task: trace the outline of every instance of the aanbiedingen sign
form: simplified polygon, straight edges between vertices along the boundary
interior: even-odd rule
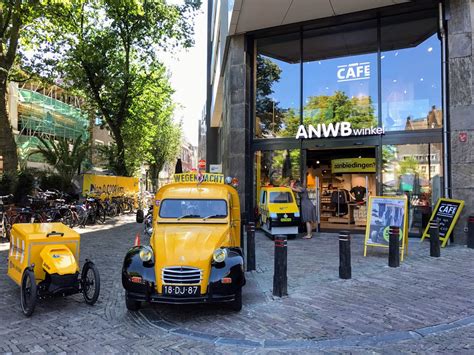
[[[304,126],[306,125],[300,125],[296,134],[296,139],[303,139],[336,137],[341,136],[341,137],[354,136],[381,135],[385,133],[383,127],[357,128],[352,128],[351,123],[349,122],[335,122],[337,123],[321,124],[317,124],[316,127],[312,125]]]

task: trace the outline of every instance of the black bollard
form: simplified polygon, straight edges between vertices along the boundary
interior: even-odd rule
[[[273,290],[273,295],[280,297],[287,295],[287,237],[284,235],[276,235],[274,240],[275,246],[274,267]]]
[[[256,270],[255,249],[255,223],[253,222],[249,222],[247,226],[247,271],[249,271]]]
[[[391,267],[399,267],[400,265],[400,242],[399,238],[400,228],[395,226],[390,226],[389,229],[389,260],[388,265]]]
[[[474,249],[474,216],[469,216],[468,221],[468,232],[467,243],[467,247],[470,248]]]
[[[351,243],[350,245],[351,238],[349,232],[344,231],[339,234],[339,255],[340,259],[339,272],[339,277],[342,279],[351,279]]]
[[[430,244],[430,256],[433,257],[440,257],[440,248],[439,229],[439,225],[438,221],[434,220],[432,221],[431,221],[429,226]]]

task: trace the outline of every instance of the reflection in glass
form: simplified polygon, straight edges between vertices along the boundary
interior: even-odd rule
[[[256,194],[255,196],[259,196],[261,187],[266,186],[278,186],[289,185],[290,181],[300,179],[300,149],[294,150],[285,150],[263,151],[259,151],[255,153],[255,180],[256,184],[255,188]]]
[[[387,145],[383,146],[383,168],[382,172],[383,178],[383,195],[403,195],[407,196],[409,204],[409,229],[410,233],[420,236],[426,224],[432,208],[437,201],[441,197],[442,175],[442,156],[441,143],[434,144],[398,145]]]
[[[300,45],[299,34],[292,34],[284,36],[273,37],[266,39],[258,40],[258,52],[256,60],[256,95],[255,136],[258,138],[273,138],[285,136],[285,133],[289,120],[295,117],[299,120],[300,86],[300,69],[299,60],[300,56],[299,51]]]
[[[321,123],[350,122],[353,128],[369,128],[377,125],[377,97],[377,33],[375,20],[358,23],[356,27],[352,24],[330,28],[305,31],[303,39],[303,71],[304,125]]]
[[[389,131],[400,130],[410,130],[442,128],[441,64],[440,66],[441,44],[435,33],[427,38],[417,39],[415,46],[399,49],[384,51],[381,56],[382,88],[382,118],[385,129]],[[390,25],[386,30],[382,26],[382,47],[384,42],[384,35],[391,27]]]

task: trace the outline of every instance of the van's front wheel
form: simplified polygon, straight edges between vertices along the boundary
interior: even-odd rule
[[[130,299],[126,291],[125,298],[126,308],[130,311],[138,311],[141,307],[141,302],[132,299]]]
[[[242,289],[240,289],[236,292],[234,300],[230,303],[230,306],[232,310],[237,312],[241,311],[242,307]]]

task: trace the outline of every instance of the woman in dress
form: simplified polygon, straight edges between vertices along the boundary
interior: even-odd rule
[[[317,222],[316,208],[315,207],[309,198],[307,188],[303,186],[297,181],[292,183],[291,186],[292,190],[300,194],[300,200],[301,216],[302,220],[306,225],[307,234],[302,239],[312,239],[312,224]]]

